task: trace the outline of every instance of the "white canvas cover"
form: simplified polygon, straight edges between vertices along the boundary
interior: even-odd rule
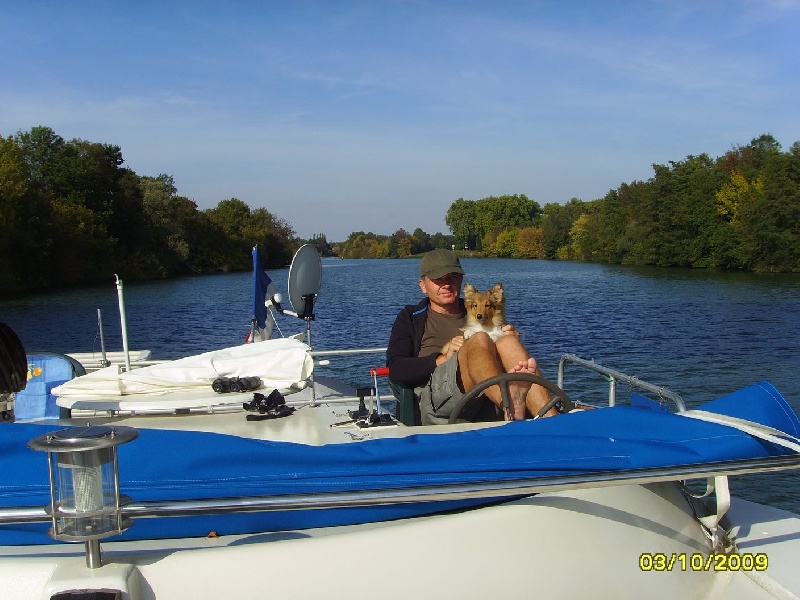
[[[61,398],[76,397],[108,397],[147,394],[156,394],[203,389],[210,390],[212,382],[219,377],[261,377],[263,388],[287,389],[303,387],[313,369],[313,361],[309,354],[307,345],[293,338],[282,338],[255,344],[245,344],[120,373],[118,366],[114,365],[74,379],[54,389],[53,393]]]

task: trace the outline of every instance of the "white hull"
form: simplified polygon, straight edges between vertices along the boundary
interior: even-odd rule
[[[577,598],[784,598],[780,591],[800,589],[800,581],[795,564],[800,545],[797,516],[747,503],[735,503],[734,510],[742,516],[755,515],[767,521],[741,523],[750,530],[774,532],[740,544],[740,553],[766,553],[770,562],[766,572],[680,568],[680,557],[709,554],[706,540],[696,521],[685,510],[685,500],[672,483],[649,486],[628,486],[548,494],[451,515],[426,517],[362,526],[186,540],[104,544],[104,566],[89,571],[80,545],[24,549],[24,555],[4,549],[0,567],[3,598],[41,600],[63,590],[101,588],[121,590],[131,600],[238,597],[347,598],[389,598],[426,597],[453,598]],[[644,571],[640,568],[642,552],[679,556],[671,572]],[[639,515],[645,505],[648,509],[646,517]]]

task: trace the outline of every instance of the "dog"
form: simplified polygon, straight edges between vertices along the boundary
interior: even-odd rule
[[[478,332],[485,332],[496,342],[503,334],[501,327],[505,324],[505,300],[504,291],[501,283],[497,283],[485,292],[479,292],[472,284],[466,283],[463,291],[466,310],[466,325],[461,329],[465,340]],[[449,342],[442,348],[442,354],[446,354],[449,349]]]

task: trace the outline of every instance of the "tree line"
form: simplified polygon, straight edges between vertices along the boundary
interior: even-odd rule
[[[450,204],[444,219],[452,234],[430,236],[418,229],[411,235],[402,229],[388,237],[355,231],[345,243],[333,247],[341,256],[357,258],[401,257],[423,252],[432,247],[452,247],[485,256],[593,261],[604,263],[729,269],[762,272],[800,272],[800,142],[795,142],[787,153],[771,135],[764,134],[744,146],[737,146],[714,160],[707,153],[664,165],[653,164],[654,176],[647,180],[624,183],[601,198],[587,202],[574,198],[564,204],[548,203],[543,206],[523,194],[468,200],[460,198]]]
[[[251,209],[245,202],[235,198],[220,201],[215,208],[200,211],[195,202],[179,194],[170,175],[140,176],[124,166],[120,147],[77,139],[67,141],[47,127],[38,127],[6,137],[0,135],[0,294],[111,281],[115,273],[126,279],[147,279],[251,269],[250,249],[257,242],[269,267],[287,265],[299,243],[290,224],[262,208]]]
[[[435,248],[451,248],[455,242],[455,237],[441,233],[429,234],[425,232],[420,228],[415,229],[413,233],[409,233],[402,228],[390,235],[381,235],[370,232],[366,233],[362,231],[351,233],[346,241],[334,244],[331,249],[332,254],[344,258],[406,258],[423,253]]]
[[[36,128],[0,139],[0,294],[109,281],[115,273],[126,279],[149,279],[251,269],[250,248],[257,242],[267,260],[264,268],[286,266],[300,243],[312,243],[321,255],[348,258],[403,258],[444,247],[486,256],[578,260],[609,263],[735,269],[765,272],[800,272],[800,141],[784,153],[776,140],[767,133],[714,159],[705,154],[654,167],[651,179],[624,183],[597,200],[541,204],[522,194],[452,201],[443,219],[451,234],[398,230],[390,236],[356,231],[343,242],[330,243],[322,232],[305,241],[297,238],[291,225],[263,208],[252,209],[236,197],[222,200],[213,209],[199,210],[195,202],[179,194],[171,175],[141,176],[124,166],[120,147],[77,139],[67,141],[45,126]]]

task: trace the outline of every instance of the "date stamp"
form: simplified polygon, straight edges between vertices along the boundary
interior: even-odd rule
[[[766,571],[768,567],[768,557],[766,553],[745,553],[717,554],[713,553],[706,555],[702,553],[642,553],[639,558],[639,567],[641,571],[650,572],[693,571]]]

